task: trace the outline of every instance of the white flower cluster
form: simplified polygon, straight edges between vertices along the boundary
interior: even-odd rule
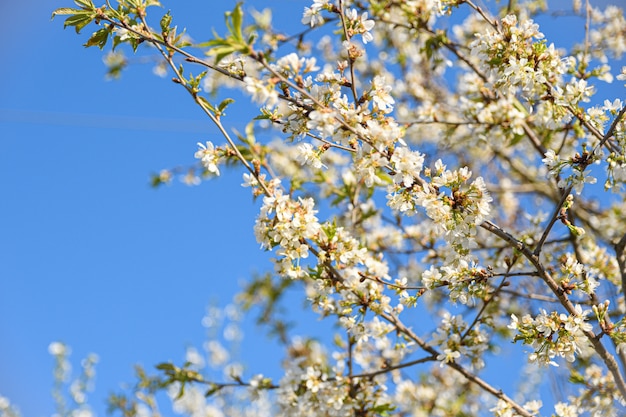
[[[473,55],[479,58],[482,70],[494,80],[494,86],[506,95],[511,94],[515,95],[519,90],[526,97],[533,100],[542,95],[547,91],[546,83],[556,83],[565,71],[565,67],[561,58],[552,44],[548,46],[540,40],[545,37],[539,30],[539,26],[531,20],[518,21],[516,15],[509,15],[502,19],[502,30],[491,29],[484,33],[476,34],[476,40],[470,45]]]
[[[389,267],[381,257],[372,254],[355,239],[350,234],[346,229],[329,224],[324,224],[317,243],[320,248],[318,255],[318,273],[322,280],[316,280],[314,286],[309,287],[308,296],[317,307],[322,314],[338,314],[341,318],[341,323],[346,329],[351,330],[355,317],[347,319],[343,316],[353,315],[353,310],[365,304],[372,310],[379,312],[389,312],[394,310],[390,304],[391,300],[389,296],[383,295],[383,286],[376,279],[389,279]],[[335,272],[329,272],[327,266],[332,266]],[[363,279],[369,276],[373,279]]]
[[[368,13],[366,12],[360,15],[358,13],[355,9],[349,9],[345,14],[347,22],[346,23],[349,37],[359,34],[362,36],[363,43],[367,43],[372,41],[373,37],[370,31],[372,30],[375,24],[374,20],[368,19]]]
[[[535,351],[529,356],[529,360],[538,364],[558,366],[554,359],[558,357],[565,358],[568,362],[572,362],[576,359],[576,355],[588,342],[583,332],[592,330],[592,325],[588,323],[586,317],[590,312],[590,310],[583,311],[580,305],[576,305],[576,314],[572,315],[560,314],[543,310],[534,318],[529,315],[525,315],[520,319],[515,315],[511,316],[512,320],[509,328],[518,332],[514,340],[521,340],[532,347]]]
[[[454,302],[459,302],[465,305],[475,305],[477,300],[483,299],[487,294],[490,287],[489,282],[489,273],[483,268],[478,267],[474,262],[469,262],[465,259],[459,259],[455,265],[450,264],[437,268],[431,264],[430,268],[422,273],[421,278],[423,285],[429,289],[434,289],[446,286],[449,290],[449,297]]]
[[[467,168],[451,171],[440,160],[436,160],[434,171],[429,170],[427,174],[431,180],[428,184],[423,181],[419,185],[411,181],[407,187],[405,182],[395,184],[389,188],[388,205],[395,210],[412,213],[416,212],[418,207],[425,209],[426,213],[434,222],[439,234],[461,254],[468,254],[468,249],[473,246],[472,240],[477,226],[489,215],[491,198],[488,193],[483,178],[478,176],[469,186],[467,182],[472,174]],[[413,161],[409,165],[414,168],[421,167],[421,155],[413,152],[412,157]]]
[[[385,406],[390,401],[386,393],[386,387],[377,383],[380,378],[372,378],[369,383],[360,384],[358,379],[354,381],[351,389],[347,378],[342,376],[345,369],[345,363],[339,354],[336,358],[336,364],[331,366],[319,343],[309,340],[295,339],[290,347],[291,357],[287,364],[284,377],[280,380],[280,387],[277,391],[277,401],[281,412],[280,415],[298,417],[302,416],[311,417],[322,415],[336,417],[345,417],[354,416],[357,411],[364,407]]]
[[[497,405],[489,410],[493,413],[494,417],[516,417],[521,415],[515,411],[511,405],[511,404],[503,400],[498,400]],[[530,401],[524,404],[523,408],[529,415],[534,416],[538,416],[542,405],[541,401],[535,401]]]
[[[245,84],[245,89],[252,97],[253,101],[268,108],[273,108],[278,102],[279,97],[274,84],[263,81],[254,77],[246,76],[243,80]]]
[[[411,347],[406,344],[401,344],[402,348],[389,337],[394,335],[395,327],[391,324],[376,317],[370,320],[357,321],[357,317],[353,316],[343,316],[340,321],[341,325],[348,330],[350,335],[353,336],[356,344],[355,357],[355,362],[363,369],[369,371],[375,371],[382,368],[380,366],[388,366],[398,364],[406,356],[411,352]]]
[[[578,290],[589,295],[593,295],[600,284],[596,278],[596,274],[591,271],[586,271],[584,265],[577,261],[575,255],[571,253],[567,253],[562,257],[563,261],[560,269],[562,274],[558,279],[560,286],[568,293],[574,290]],[[605,257],[603,257],[605,261],[609,260]]]
[[[620,58],[626,51],[626,33],[623,31],[626,26],[626,20],[623,9],[614,5],[608,5],[604,11],[597,8],[592,8],[592,18],[593,22],[597,27],[590,32],[590,43],[594,48],[599,59],[606,59],[607,52],[612,53],[615,57]]]
[[[401,146],[395,149],[390,161],[394,174],[394,183],[399,184],[406,188],[411,188],[422,171],[424,160],[424,155],[416,151],[411,150],[405,146]],[[401,209],[399,211],[407,211]]]
[[[219,149],[214,146],[212,142],[208,141],[207,140],[206,144],[199,143],[197,144],[200,149],[194,154],[195,159],[200,159],[203,166],[208,173],[218,176],[220,175],[218,164],[219,164]]]
[[[390,96],[391,86],[386,84],[385,83],[385,77],[381,76],[376,76],[372,81],[372,85],[369,94],[374,104],[374,111],[380,111],[384,113],[390,113],[393,109],[393,105],[395,101],[391,95]]]
[[[588,103],[595,92],[595,88],[583,79],[572,78],[569,82],[565,83],[564,86],[558,85],[551,91],[555,99],[555,103],[565,107],[569,105],[574,106],[578,105],[580,103]]]
[[[496,98],[487,101],[483,100],[485,91],[491,88],[490,84],[474,73],[466,73],[462,75],[457,105],[466,119],[477,122],[479,125],[473,134],[484,140],[492,147],[499,148],[500,143],[507,144],[508,140],[502,140],[514,135],[523,135],[523,128],[527,115],[516,103],[515,97],[510,94],[503,94]]]
[[[318,169],[325,166],[322,164],[320,156],[321,152],[317,151],[313,147],[310,143],[303,143],[298,146],[298,153],[297,160],[303,165],[308,164],[312,166],[313,168]]]
[[[309,247],[307,241],[318,237],[321,227],[315,214],[313,199],[309,198],[294,200],[288,195],[283,194],[278,188],[273,196],[264,197],[261,211],[255,225],[255,233],[257,240],[263,248],[270,249],[278,246],[277,255],[281,256],[279,263],[279,270],[284,273],[294,278],[301,278],[307,274],[300,266],[300,259],[309,257]]]
[[[600,281],[607,280],[617,286],[621,285],[619,266],[616,258],[607,247],[601,246],[595,241],[588,236],[579,240],[578,245],[577,256],[579,260],[584,266],[585,276],[584,276],[586,283],[583,282],[584,291],[591,295],[600,284]]]
[[[568,403],[556,403],[555,408],[558,417],[576,417],[587,415],[602,417],[608,416],[617,417],[623,415],[623,406],[626,405],[626,401],[618,395],[615,387],[615,383],[611,375],[603,372],[602,368],[595,364],[591,364],[585,368],[583,373],[574,372],[571,379],[581,386],[577,395],[572,395],[568,397]]]
[[[303,75],[320,70],[316,63],[317,61],[315,57],[306,58],[300,57],[295,53],[291,53],[277,60],[275,64],[272,64],[272,68],[278,71],[283,75],[290,78],[294,78],[299,75]]]
[[[585,184],[595,184],[598,180],[591,175],[591,171],[585,168],[592,161],[599,161],[592,156],[588,156],[590,162],[585,162],[581,164],[581,155],[577,154],[570,158],[564,159],[559,156],[554,150],[549,149],[545,154],[542,161],[548,169],[548,173],[549,177],[560,178],[557,184],[559,188],[564,188],[571,185],[577,194],[581,194]],[[567,177],[561,174],[568,168],[571,174]]]
[[[10,400],[6,397],[0,395],[0,417],[20,417],[20,413],[19,409],[15,406],[11,404]]]
[[[312,27],[323,24],[324,20],[323,16],[321,15],[321,11],[331,9],[330,0],[314,0],[313,4],[309,7],[305,7],[305,8],[301,22],[306,25],[310,25]]]
[[[479,397],[475,386],[467,382],[463,377],[446,366],[442,367],[432,367],[421,379],[404,379],[396,385],[396,390],[393,403],[401,410],[410,410],[410,416],[419,417],[463,415],[472,416],[478,416],[483,414],[489,401],[483,397],[479,402],[467,401],[458,401],[459,398],[470,398]]]
[[[437,360],[441,361],[441,366],[449,362],[460,362],[469,358],[470,364],[472,369],[481,370],[484,366],[484,361],[481,355],[489,348],[488,339],[488,335],[482,330],[480,325],[475,325],[471,329],[461,316],[457,315],[453,316],[448,312],[444,312],[441,322],[433,336],[433,343],[441,347],[443,352],[438,355]]]
[[[62,343],[58,342],[52,342],[48,347],[48,351],[55,359],[55,368],[54,372],[55,386],[53,393],[55,399],[58,407],[62,407],[67,415],[71,417],[93,417],[94,413],[87,401],[87,396],[88,392],[93,390],[93,381],[95,377],[95,366],[99,360],[98,356],[94,354],[90,354],[81,361],[81,376],[71,379],[71,365],[69,359],[71,349]],[[67,383],[67,386],[72,405],[66,405],[60,388]],[[3,415],[2,402],[2,398],[0,395],[0,415]],[[15,411],[11,409],[7,411]],[[11,417],[10,413],[7,417]]]

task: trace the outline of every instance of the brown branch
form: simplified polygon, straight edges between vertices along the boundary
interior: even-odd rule
[[[368,372],[354,375],[351,376],[352,379],[363,378],[370,378],[379,375],[391,372],[392,371],[409,367],[419,364],[437,360],[435,355],[431,355],[423,358],[418,359],[411,361],[388,367],[377,371]],[[327,380],[332,380],[336,378],[330,378]]]
[[[541,294],[525,294],[518,291],[513,290],[505,288],[502,288],[501,292],[519,297],[528,299],[532,300],[548,302],[555,303],[559,303],[558,298],[549,297]]]
[[[450,362],[445,364],[460,373],[467,379],[480,387],[485,391],[510,405],[518,413],[524,417],[532,417],[532,415],[514,400],[506,395],[499,389],[497,389],[471,372],[455,362]],[[439,356],[439,352],[424,341],[409,328],[402,323],[397,316],[391,313],[382,312],[380,316],[395,326],[398,331],[404,334],[412,340],[425,351],[436,357]]]
[[[533,253],[524,243],[518,240],[510,234],[489,221],[485,221],[480,226],[504,240],[508,242],[513,247],[522,253],[525,258],[533,264],[542,279],[550,289],[557,297],[559,301],[569,314],[573,315],[577,315],[575,307],[564,292],[546,269],[545,269],[538,256]],[[620,370],[617,362],[614,357],[606,348],[602,343],[597,335],[591,330],[581,330],[585,335],[592,345],[594,349],[603,361],[612,375],[622,397],[626,399],[626,384]]]
[[[548,224],[544,230],[541,237],[534,250],[533,253],[537,258],[539,256],[549,234],[552,228],[556,222],[559,218],[562,207],[566,200],[570,194],[573,187],[570,185],[564,189],[561,198],[557,204],[553,214]]]
[[[488,16],[487,15],[479,6],[475,5],[472,1],[468,0],[462,0],[464,1],[462,2],[467,4],[479,14],[481,15],[481,17],[495,29],[499,31],[499,27],[495,18],[492,18]]]

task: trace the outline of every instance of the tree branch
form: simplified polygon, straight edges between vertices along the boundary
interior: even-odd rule
[[[537,256],[522,242],[521,242],[508,233],[489,221],[485,221],[480,226],[508,242],[513,247],[522,253],[526,259],[530,261],[536,269],[542,279],[557,297],[562,305],[570,315],[577,315],[575,307],[564,292],[544,267]],[[583,332],[592,345],[594,349],[606,365],[613,377],[616,385],[622,396],[626,400],[626,384],[616,361],[592,330],[583,330]]]

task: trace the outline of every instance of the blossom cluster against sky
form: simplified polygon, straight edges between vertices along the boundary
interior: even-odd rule
[[[59,1],[53,5],[39,0],[29,0],[0,6],[0,25],[4,40],[0,48],[11,64],[0,67],[0,188],[3,192],[0,241],[0,357],[0,393],[19,405],[24,415],[39,416],[53,413],[50,394],[53,361],[47,351],[50,343],[59,339],[72,347],[75,364],[89,352],[98,352],[97,387],[92,403],[99,416],[104,414],[103,398],[121,382],[132,381],[132,364],[140,362],[147,367],[164,360],[182,361],[186,345],[200,345],[205,338],[200,322],[209,303],[227,304],[238,287],[238,280],[265,268],[266,257],[259,252],[252,229],[259,206],[252,203],[249,191],[240,187],[241,174],[224,172],[220,179],[192,189],[176,183],[158,190],[149,187],[149,175],[161,169],[192,162],[196,147],[217,134],[177,86],[150,74],[152,63],[138,63],[125,72],[121,81],[105,81],[100,51],[84,49],[71,29],[62,31],[62,20],[48,21],[52,9],[67,5]],[[171,13],[194,34],[222,24],[221,11],[216,12],[208,2],[190,2],[175,7]],[[260,363],[269,374],[278,357],[262,342],[263,333],[249,328],[242,349],[249,364]],[[277,21],[300,15],[307,2],[276,1]],[[558,28],[541,27],[547,33],[558,33]],[[233,124],[239,122],[235,113],[227,119]]]

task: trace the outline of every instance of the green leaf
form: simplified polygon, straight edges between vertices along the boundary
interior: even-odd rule
[[[106,17],[112,20],[123,20],[125,15],[122,13],[115,9],[110,9],[106,8],[103,12]]]
[[[164,184],[164,183],[161,178],[160,175],[156,174],[152,174],[154,175],[151,175],[150,182],[151,187],[156,188]]]
[[[226,20],[226,24],[231,34],[237,40],[243,42],[242,26],[243,18],[243,13],[241,3],[237,3],[235,7],[232,12],[228,12],[225,14]],[[230,22],[228,21],[230,16]]]
[[[382,416],[390,416],[389,412],[394,411],[396,407],[390,404],[380,404],[382,405],[377,405],[372,408],[373,412]]]
[[[214,106],[203,97],[202,96],[198,96],[198,100],[200,101],[202,106],[210,111],[215,114],[216,112],[216,110]]]
[[[164,36],[168,36],[166,35],[169,34],[172,17],[170,14],[170,11],[168,11],[163,17],[160,22],[160,26]]]
[[[71,26],[75,26],[76,33],[80,33],[83,28],[93,21],[96,16],[94,13],[88,12],[81,12],[80,14],[76,14],[67,18],[64,22],[64,28]]]
[[[571,375],[570,373],[569,381],[575,384],[584,384],[585,382],[585,377],[577,371],[575,370],[571,370]]]
[[[227,56],[235,52],[238,49],[228,46],[229,47],[224,46],[226,47],[215,48],[210,51],[210,55],[215,55],[215,62],[217,63]]]
[[[214,47],[207,52],[207,55],[215,55],[215,63],[219,62],[226,57],[234,52],[238,49],[236,46],[233,46],[233,42],[228,39],[216,38],[218,39],[213,39],[200,45],[202,47]]]
[[[183,48],[188,46],[191,45],[191,44],[188,39],[185,35],[185,30],[183,29],[182,33],[178,34],[176,34],[177,27],[173,27],[172,30],[172,37],[174,38],[172,42],[176,47]]]
[[[424,45],[421,49],[422,53],[423,51],[429,59],[433,58],[435,52],[442,48],[443,45],[449,41],[445,32],[445,31],[440,30],[433,36],[427,39]]]
[[[86,47],[97,46],[102,50],[105,45],[106,45],[108,38],[110,34],[110,29],[104,28],[93,33],[89,40],[82,46]]]
[[[78,6],[84,8],[82,9],[87,9],[91,10],[95,9],[95,6],[91,0],[74,0],[75,4]]]
[[[322,227],[322,230],[325,234],[328,240],[331,241],[334,237],[335,236],[337,231],[336,226],[334,223],[330,224],[330,223]]]
[[[200,84],[202,80],[206,75],[208,71],[204,71],[198,75],[194,77],[193,74],[190,73],[189,77],[187,81],[189,85],[189,86],[194,93],[198,93],[201,89]]]
[[[72,15],[83,12],[84,11],[80,9],[66,8],[60,8],[53,11],[51,18],[52,20],[55,16],[60,15]]]
[[[252,33],[248,38],[247,43],[249,45],[253,45],[256,40],[258,36],[257,33]]]
[[[250,145],[252,145],[256,142],[254,128],[254,122],[250,122],[246,125],[245,130],[246,137],[244,141]]]
[[[244,54],[248,54],[251,46],[255,38],[253,35],[247,42],[244,38],[242,29],[243,15],[241,3],[238,3],[233,11],[225,13],[225,19],[229,34],[226,38],[220,37],[214,33],[215,39],[196,45],[199,47],[212,47],[206,54],[216,57],[216,63],[227,56],[235,52],[240,52]]]
[[[518,144],[525,136],[524,135],[514,134],[510,141],[509,140],[508,147],[516,146],[514,145]]]
[[[93,3],[89,0],[74,0],[74,3],[78,6],[86,8],[88,8],[91,6],[93,6]]]
[[[215,384],[210,384],[210,385],[209,389],[205,392],[205,397],[207,397],[207,398],[215,394],[216,393],[221,390],[221,387],[219,385]]]
[[[175,372],[177,369],[177,367],[171,363],[163,362],[165,363],[160,363],[156,365],[156,369],[166,371],[170,371]]]
[[[180,389],[178,395],[174,398],[177,399],[181,399],[184,395],[185,391],[185,383],[183,380],[180,384]]]
[[[235,101],[235,100],[231,98],[228,98],[224,100],[218,105],[218,111],[221,113],[223,113],[227,106]]]
[[[141,43],[145,40],[141,39],[137,39],[133,37],[129,39],[129,43],[130,43],[134,53],[135,52],[136,52],[139,45]]]

